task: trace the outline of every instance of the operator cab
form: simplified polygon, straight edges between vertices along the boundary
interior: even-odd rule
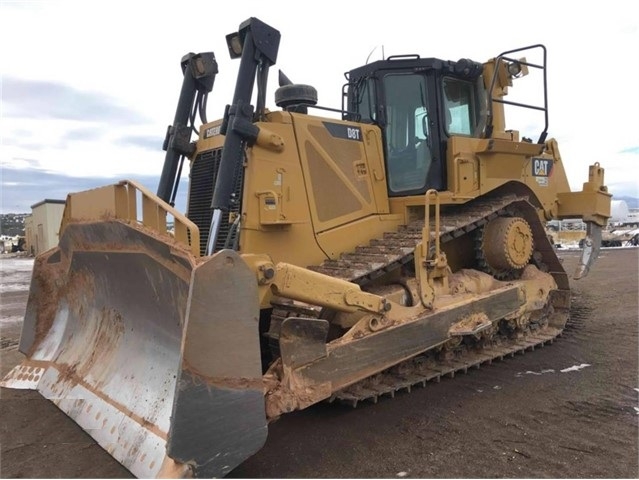
[[[395,56],[360,67],[347,73],[348,80],[346,98],[345,120],[377,124],[381,129],[383,138],[389,196],[403,196],[423,194],[429,189],[445,190],[447,184],[445,166],[447,139],[454,135],[480,137],[485,126],[486,98],[482,75],[482,64],[465,59],[455,62],[429,58],[423,59],[416,55]]]

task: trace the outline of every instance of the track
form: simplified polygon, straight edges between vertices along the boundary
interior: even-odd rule
[[[540,270],[552,273],[561,289],[568,289],[568,280],[533,206],[525,197],[510,195],[486,200],[476,200],[460,206],[449,212],[441,212],[439,239],[441,246],[463,235],[470,234],[498,216],[519,215],[527,221],[533,230],[536,251],[532,259]],[[420,220],[399,228],[397,232],[386,233],[382,238],[372,240],[368,246],[357,247],[355,252],[343,254],[338,260],[326,260],[319,266],[311,266],[309,269],[364,286],[378,278],[404,265],[414,262],[413,250],[421,241],[424,222]]]
[[[414,386],[425,387],[427,382],[439,382],[441,378],[446,376],[453,378],[458,373],[466,373],[471,368],[479,368],[483,364],[490,364],[496,360],[502,360],[506,357],[513,357],[518,353],[523,354],[527,351],[550,344],[562,332],[557,328],[547,327],[542,331],[530,334],[525,337],[485,348],[478,351],[465,350],[456,354],[453,358],[441,360],[434,365],[428,361],[427,357],[420,356],[416,357],[377,375],[370,377],[334,394],[329,401],[338,400],[356,407],[359,402],[367,400],[377,403],[378,398],[384,395],[389,395],[392,399],[397,391],[406,390],[409,394]]]
[[[374,402],[382,395],[394,396],[395,392],[405,390],[409,392],[416,385],[424,385],[430,381],[439,381],[442,376],[454,377],[457,372],[465,373],[471,368],[543,346],[553,341],[561,333],[568,318],[569,303],[560,299],[550,306],[546,316],[516,331],[502,329],[489,338],[467,342],[449,349],[434,349],[356,383],[334,394],[329,401],[336,400],[356,406],[360,401],[370,400]],[[441,213],[439,237],[442,246],[464,235],[474,234],[491,220],[499,216],[521,216],[527,221],[533,232],[535,250],[531,261],[542,271],[552,274],[565,300],[569,294],[568,278],[539,220],[536,209],[525,197],[510,195],[489,199],[479,199]],[[399,228],[397,232],[385,233],[382,238],[372,240],[368,246],[357,247],[354,252],[342,254],[338,260],[326,260],[320,265],[308,269],[358,284],[365,290],[367,285],[404,266],[412,266],[415,248],[421,241],[424,221],[416,221]],[[271,321],[279,324],[290,315],[316,318],[322,315],[321,309],[311,306],[282,304],[275,306]],[[271,335],[271,345],[277,348],[277,335]]]

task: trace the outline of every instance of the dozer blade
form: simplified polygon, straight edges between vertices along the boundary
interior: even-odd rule
[[[2,383],[5,387],[35,389],[65,412],[115,458],[138,477],[223,476],[262,447],[267,435],[258,334],[259,307],[255,275],[234,251],[224,251],[199,261],[178,246],[116,220],[93,223],[72,223],[65,228],[59,247],[41,255],[35,263],[19,350],[28,358],[9,373]]]

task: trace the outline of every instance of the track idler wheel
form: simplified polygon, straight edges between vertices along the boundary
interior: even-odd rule
[[[497,217],[484,226],[480,239],[478,253],[480,266],[487,272],[501,279],[512,278],[526,266],[532,256],[534,246],[532,228],[522,217]]]

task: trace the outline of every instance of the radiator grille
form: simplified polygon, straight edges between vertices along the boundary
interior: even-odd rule
[[[196,156],[191,168],[187,217],[197,225],[200,231],[200,254],[205,256],[212,216],[211,202],[213,197],[213,191],[219,168],[222,155],[222,148],[202,152]],[[233,245],[233,238],[228,239],[232,229],[229,223],[229,212],[224,212],[222,218],[221,224],[215,247],[215,251],[222,249],[227,241],[229,245]],[[239,214],[241,205],[241,195],[243,176],[243,167],[239,165],[240,170],[234,189],[234,201],[230,208],[230,212]]]

